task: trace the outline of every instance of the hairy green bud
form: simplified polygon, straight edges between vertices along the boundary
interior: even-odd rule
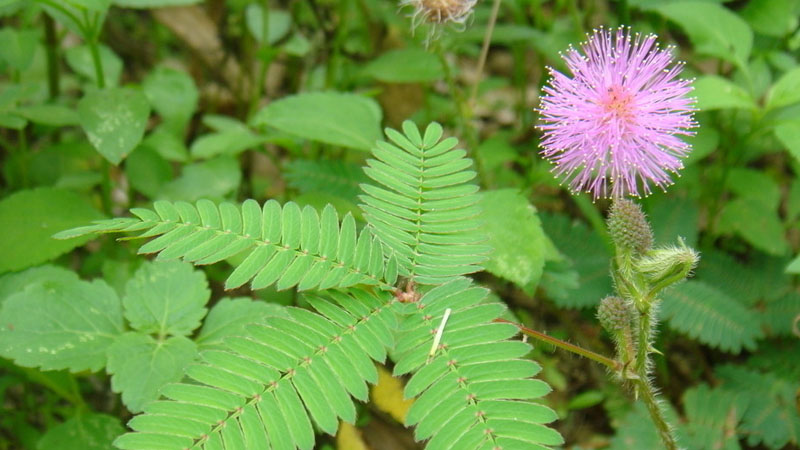
[[[635,255],[640,255],[645,253],[651,249],[653,241],[653,233],[644,213],[639,205],[628,199],[616,199],[610,208],[609,215],[607,222],[609,232],[619,252],[631,252]]]
[[[614,296],[609,296],[604,298],[601,302],[597,312],[597,317],[603,328],[613,335],[617,334],[624,331],[629,330],[633,317],[632,305],[627,301],[620,297]]]
[[[699,261],[699,254],[693,249],[687,246],[682,239],[679,239],[679,245],[661,248],[651,251],[645,256],[636,261],[636,270],[646,277],[651,286],[651,293],[654,293],[670,285],[683,280],[688,277]]]

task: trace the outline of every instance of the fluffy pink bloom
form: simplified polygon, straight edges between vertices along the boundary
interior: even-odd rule
[[[595,197],[618,197],[651,193],[651,184],[663,189],[672,183],[669,172],[675,173],[683,167],[681,160],[692,148],[678,136],[694,134],[689,130],[696,126],[692,116],[694,99],[686,96],[691,90],[690,81],[676,78],[682,67],[681,63],[672,65],[671,47],[662,50],[656,45],[656,35],[631,34],[629,29],[620,28],[615,31],[597,29],[581,46],[582,53],[571,46],[563,57],[571,73],[571,77],[551,69],[550,84],[544,87],[539,110],[543,124],[538,127],[544,132],[541,144],[543,156],[555,164],[554,173],[569,184],[571,191],[588,191]]]

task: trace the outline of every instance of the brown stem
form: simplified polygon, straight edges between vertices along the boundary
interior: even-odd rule
[[[557,347],[588,358],[606,366],[614,372],[618,372],[622,370],[623,366],[620,362],[573,344],[561,340],[529,328],[523,325],[503,319],[498,318],[493,322],[508,323],[517,326],[523,334],[551,344]]]

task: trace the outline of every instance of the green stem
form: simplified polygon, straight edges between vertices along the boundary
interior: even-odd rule
[[[101,200],[104,213],[110,216],[112,215],[112,200],[111,196],[112,186],[110,173],[111,171],[111,166],[104,156],[101,159]]]
[[[476,76],[471,90],[471,94],[469,100],[468,106],[473,107],[476,99],[479,85],[487,58],[493,32],[497,18],[501,1],[502,0],[494,0],[489,21],[487,27],[484,37],[481,51],[476,72]]]
[[[452,96],[457,108],[457,112],[456,117],[459,134],[463,137],[466,142],[466,149],[469,154],[477,148],[477,138],[475,130],[470,125],[470,119],[472,115],[462,91],[456,81],[442,46],[438,40],[432,46],[434,52],[438,57],[442,66],[446,83]]]
[[[95,75],[97,79],[97,84],[98,88],[103,89],[105,88],[105,84],[104,73],[100,56],[99,50],[99,46],[98,42],[96,38],[91,38],[88,42],[95,70]]]
[[[267,59],[265,50],[269,47],[269,0],[263,0],[261,17],[262,23],[262,30],[260,43],[257,50],[257,55],[259,70],[253,91],[250,108],[250,114],[253,114],[257,108],[261,97],[271,59]]]
[[[613,371],[617,372],[621,370],[623,366],[620,362],[609,358],[594,352],[534,330],[517,323],[502,319],[495,319],[494,322],[507,323],[517,326],[523,334],[534,338],[541,341],[549,343],[557,347],[590,359],[606,366]]]
[[[48,83],[48,95],[51,100],[57,98],[60,93],[60,84],[59,80],[60,76],[58,57],[58,45],[54,20],[48,15],[43,13],[43,17],[45,28],[46,52]]]
[[[586,194],[572,195],[576,205],[583,214],[597,234],[602,238],[607,250],[612,254],[614,253],[614,245],[608,232],[606,229],[604,220],[597,208],[594,202],[590,200]]]
[[[645,404],[647,408],[652,420],[655,425],[659,435],[667,450],[677,450],[679,449],[672,431],[672,427],[668,423],[660,406],[656,397],[655,390],[646,378],[640,378],[634,380],[637,390],[641,395],[642,400]]]

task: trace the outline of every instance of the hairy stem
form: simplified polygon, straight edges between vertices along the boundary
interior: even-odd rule
[[[507,323],[512,324],[518,327],[522,333],[538,340],[549,343],[557,347],[593,360],[608,367],[611,370],[616,372],[621,370],[623,366],[620,362],[599,354],[590,350],[581,347],[561,340],[540,332],[534,330],[517,323],[502,319],[495,319],[494,322]]]
[[[638,377],[635,381],[635,386],[647,408],[653,422],[661,439],[668,450],[677,450],[679,449],[672,431],[672,427],[667,423],[664,413],[657,400],[655,390],[647,378]]]
[[[486,61],[488,56],[488,52],[491,41],[494,28],[497,18],[501,1],[502,0],[494,0],[491,13],[485,34],[476,72],[475,80],[473,84],[469,101],[470,107],[473,107],[477,96],[478,88]]]

